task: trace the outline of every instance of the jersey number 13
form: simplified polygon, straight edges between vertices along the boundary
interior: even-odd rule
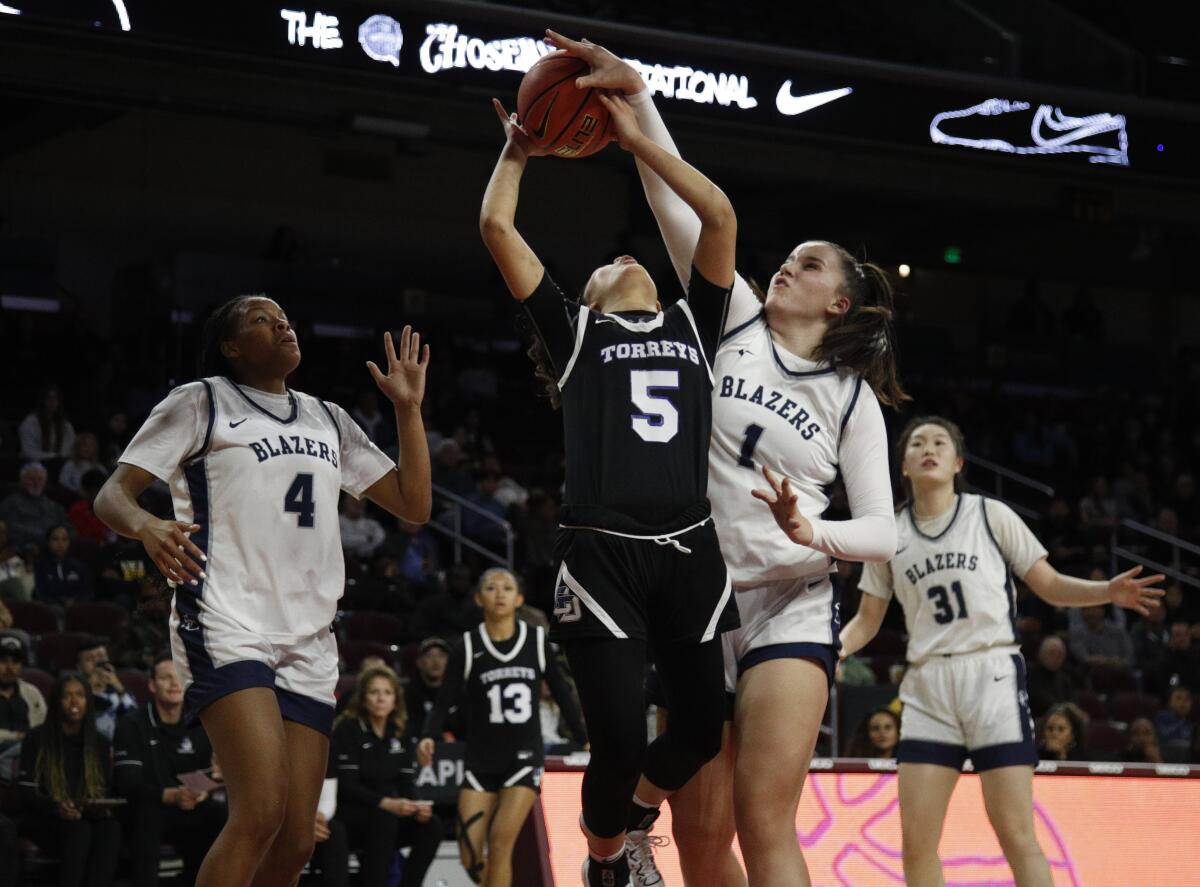
[[[490,703],[489,722],[495,724],[505,723],[516,724],[526,723],[532,715],[531,692],[528,685],[515,683],[504,686],[495,683],[486,693]]]

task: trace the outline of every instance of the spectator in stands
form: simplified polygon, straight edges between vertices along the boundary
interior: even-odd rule
[[[148,577],[163,582],[158,567],[153,564],[142,545],[135,540],[118,537],[117,541],[107,549],[108,561],[101,569],[100,575],[103,598],[127,607],[141,600],[143,584]]]
[[[1070,648],[1073,655],[1080,661],[1090,666],[1102,665],[1129,668],[1134,660],[1131,638],[1119,625],[1106,619],[1108,606],[1102,604],[1081,608],[1081,624],[1073,625],[1070,634]]]
[[[1043,739],[1038,748],[1038,755],[1040,760],[1060,760],[1085,761],[1089,758],[1085,746],[1085,733],[1087,717],[1081,709],[1072,702],[1064,702],[1052,706],[1046,717],[1043,729]]]
[[[171,600],[170,595],[161,588],[159,579],[154,576],[144,576],[139,584],[139,597],[128,622],[117,630],[112,640],[112,657],[120,668],[148,669],[152,667],[157,651],[167,649],[170,644],[168,624]]]
[[[508,508],[496,498],[499,482],[498,474],[482,470],[477,477],[474,490],[465,497],[480,510],[464,509],[462,516],[462,527],[464,535],[497,551],[502,551],[505,539],[505,535],[500,524],[488,519],[485,515],[490,515],[501,520],[507,520]]]
[[[400,562],[401,575],[415,586],[423,586],[436,573],[439,562],[439,556],[437,544],[432,534],[422,525],[398,519],[399,537],[394,538],[388,549],[395,551]]]
[[[92,471],[100,471],[105,478],[109,474],[99,460],[99,446],[97,436],[91,432],[82,432],[76,437],[71,458],[64,462],[58,476],[58,482],[60,486],[74,493],[81,493],[81,482],[84,475]]]
[[[1153,676],[1160,671],[1166,656],[1169,634],[1166,622],[1166,607],[1160,606],[1149,610],[1148,615],[1140,617],[1130,630],[1136,666],[1145,674]]]
[[[41,848],[60,857],[59,887],[107,887],[112,884],[121,843],[121,827],[103,801],[108,798],[111,775],[111,749],[108,741],[96,730],[91,694],[81,676],[66,673],[55,683],[44,724],[28,733],[22,744],[20,760],[20,791],[23,809],[22,830]]]
[[[361,674],[353,697],[335,726],[330,748],[338,778],[338,807],[334,819],[344,823],[352,847],[358,851],[364,887],[386,887],[394,851],[402,846],[410,848],[399,887],[420,887],[435,857],[445,829],[442,821],[433,814],[432,803],[414,800],[415,747],[412,740],[406,738],[406,710],[397,674],[389,668],[375,668]]]
[[[1121,761],[1128,763],[1149,763],[1156,764],[1163,763],[1163,759],[1153,723],[1147,718],[1142,717],[1134,720],[1129,727],[1129,744],[1121,756]]]
[[[1128,465],[1129,475],[1114,483],[1114,495],[1118,504],[1118,512],[1121,517],[1147,523],[1154,511],[1154,502],[1149,475],[1144,470],[1134,470],[1132,464]]]
[[[77,668],[89,685],[93,700],[91,706],[97,729],[106,740],[110,740],[114,734],[118,718],[137,709],[137,703],[125,689],[108,654],[106,645],[102,640],[94,639],[80,648],[77,655]]]
[[[506,474],[498,457],[494,454],[484,457],[482,464],[482,472],[494,474],[497,480],[493,498],[507,510],[517,507],[524,507],[529,497],[529,492],[512,477]]]
[[[482,612],[475,602],[470,568],[465,564],[456,564],[448,569],[445,586],[420,600],[412,619],[422,635],[454,636],[473,629],[482,618]]]
[[[1166,620],[1168,624],[1180,621],[1189,623],[1194,622],[1200,622],[1200,593],[1191,593],[1194,601],[1185,596],[1182,583],[1177,580],[1172,580],[1167,585],[1163,603],[1166,613]]]
[[[876,709],[860,722],[846,752],[849,757],[864,758],[895,758],[899,739],[900,717],[888,707],[881,707]]]
[[[180,782],[179,775],[208,770],[211,766],[211,749],[202,725],[187,726],[183,721],[183,688],[169,652],[155,656],[149,682],[151,700],[144,707],[119,719],[113,744],[114,756],[113,788],[117,794],[129,800],[127,842],[132,862],[132,887],[153,887],[159,883],[160,846],[164,839],[173,845],[184,861],[182,884],[192,884],[205,854],[225,822],[226,808],[211,801],[205,791],[194,792]]]
[[[98,546],[108,545],[116,540],[116,534],[95,515],[94,510],[95,499],[107,476],[106,472],[98,470],[91,470],[82,475],[79,486],[80,496],[68,509],[69,520],[78,538]]]
[[[449,644],[442,637],[429,637],[420,642],[415,663],[417,674],[405,690],[408,724],[414,729],[419,729],[434,704],[443,682],[450,652]],[[466,739],[462,732],[463,720],[456,703],[451,706],[446,729],[460,739]]]
[[[131,439],[127,414],[122,410],[117,410],[110,414],[104,430],[100,450],[100,458],[104,465],[110,469],[115,468],[120,457]]]
[[[474,490],[475,484],[464,464],[466,458],[458,442],[453,438],[445,438],[438,446],[434,454],[435,460],[432,471],[432,483],[436,486],[444,488],[450,492],[464,497]]]
[[[1180,529],[1179,535],[1186,537],[1194,538],[1200,534],[1200,497],[1197,496],[1195,478],[1191,473],[1183,473],[1176,478],[1170,500],[1171,506],[1177,515]]]
[[[1195,726],[1190,719],[1193,702],[1192,691],[1186,686],[1179,685],[1171,688],[1167,696],[1165,709],[1157,714],[1154,725],[1165,760],[1174,763],[1186,762],[1190,756],[1194,738]]]
[[[378,397],[375,390],[362,390],[357,398],[350,415],[362,428],[370,440],[382,449],[386,449],[394,443],[396,438],[394,420],[390,412],[386,418],[379,408]]]
[[[1096,476],[1092,480],[1089,492],[1079,503],[1080,522],[1095,536],[1106,538],[1108,533],[1116,526],[1118,518],[1118,509],[1116,501],[1110,494],[1107,480],[1102,476]]]
[[[20,488],[0,502],[0,520],[6,520],[11,543],[19,549],[31,544],[37,546],[42,544],[49,529],[54,526],[65,525],[69,523],[66,511],[57,503],[44,495],[48,472],[40,462],[30,462],[22,467],[19,474]]]
[[[1175,621],[1170,624],[1165,655],[1157,671],[1149,676],[1153,690],[1164,694],[1173,686],[1180,685],[1191,688],[1200,688],[1200,645],[1193,639],[1190,625],[1182,621]]]
[[[44,552],[35,564],[35,598],[45,603],[60,606],[66,606],[77,601],[91,601],[95,594],[89,569],[80,559],[70,555],[71,539],[67,526],[56,526],[49,529],[46,535]]]
[[[345,493],[342,495],[339,522],[342,548],[348,553],[358,558],[369,559],[373,557],[385,540],[386,534],[381,524],[374,518],[366,514],[366,501]]]
[[[63,409],[58,385],[47,385],[39,393],[37,407],[23,419],[18,428],[21,458],[31,460],[55,460],[70,456],[74,450],[75,432]]]
[[[1042,639],[1038,649],[1036,662],[1029,670],[1027,681],[1030,709],[1034,717],[1040,717],[1056,704],[1070,701],[1073,696],[1073,686],[1070,676],[1063,670],[1067,659],[1067,647],[1060,637],[1053,634]]]
[[[41,725],[46,719],[46,701],[37,687],[21,679],[22,667],[27,658],[27,645],[16,633],[0,631],[0,752],[22,740],[29,731]]]

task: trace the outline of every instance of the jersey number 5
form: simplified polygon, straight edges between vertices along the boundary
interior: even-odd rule
[[[530,689],[528,685],[515,683],[504,686],[495,683],[488,691],[487,695],[490,703],[489,722],[495,724],[503,723],[520,724],[528,722],[532,714]],[[512,706],[505,706],[508,701]]]
[[[947,590],[944,586],[935,586],[928,589],[927,595],[934,603],[936,610],[934,614],[934,619],[938,624],[945,625],[957,619],[966,618],[968,614],[962,587],[960,581],[954,581],[950,586],[957,603],[957,614],[951,604]]]
[[[313,498],[313,475],[309,473],[298,473],[285,495],[283,511],[297,514],[297,523],[298,527],[311,528],[315,526],[315,504]]]
[[[651,391],[675,390],[679,389],[679,373],[674,370],[632,370],[630,376],[632,402],[639,411],[632,414],[632,428],[646,442],[666,443],[675,437],[678,431],[679,417],[678,411],[670,400]]]

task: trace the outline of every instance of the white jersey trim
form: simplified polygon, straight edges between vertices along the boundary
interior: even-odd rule
[[[562,529],[587,530],[632,539],[653,541],[661,544],[665,544],[676,537],[687,533],[706,524],[712,520],[711,516],[699,522],[668,534],[648,535],[639,535],[624,533],[608,529],[584,525],[571,525],[559,524]]]
[[[695,337],[698,345],[698,349],[704,361],[710,382],[715,388],[715,379],[712,368],[710,357],[706,354],[704,346],[704,341],[700,334],[693,314],[689,304],[686,300],[681,300],[678,304],[687,319]]]
[[[464,632],[464,652],[465,656],[464,675],[464,680],[469,678],[472,669],[473,655],[471,636],[471,632]]]
[[[504,787],[511,787],[527,775],[532,772],[533,768],[532,766],[525,766],[516,772],[501,784]]]
[[[715,636],[716,628],[719,618],[725,607],[732,592],[732,580],[727,570],[725,587],[721,597],[700,640],[701,643],[707,642]]]
[[[472,789],[478,792],[485,792],[485,790],[474,775],[470,770],[464,770],[464,779],[471,785]]]
[[[574,592],[604,626],[617,638],[624,639],[628,636],[617,624],[612,618],[570,573],[565,562],[560,567],[559,580]]]
[[[581,351],[591,310],[584,306],[580,306],[577,318],[575,346],[564,371],[558,381],[559,390],[563,389]]]
[[[632,332],[642,333],[651,331],[657,329],[663,325],[665,318],[665,314],[659,311],[654,318],[642,321],[633,321],[625,319],[614,313],[606,314],[603,315],[604,319],[614,321],[624,328]]]
[[[522,620],[517,620],[518,625],[517,632],[517,640],[512,650],[505,654],[500,653],[493,643],[483,622],[477,627],[484,647],[493,657],[502,662],[508,662],[515,658],[522,650],[528,633],[527,624]]]
[[[537,648],[539,668],[545,674],[546,668],[545,632],[542,626],[538,625],[535,629],[535,640]]]

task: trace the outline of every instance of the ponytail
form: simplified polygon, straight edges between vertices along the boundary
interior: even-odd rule
[[[829,327],[814,353],[814,358],[854,371],[866,380],[882,403],[895,408],[912,398],[903,390],[899,377],[893,289],[885,271],[874,263],[858,262],[842,247],[830,243],[841,257],[846,291],[850,299],[850,308],[841,318]]]
[[[265,294],[240,295],[226,302],[216,309],[206,320],[203,328],[201,348],[198,361],[198,372],[200,377],[219,376],[234,377],[234,368],[222,351],[222,344],[234,336],[237,323],[243,312],[245,303],[253,299],[266,298]]]
[[[556,410],[561,409],[561,394],[550,357],[544,345],[523,311],[519,311],[515,316],[514,324],[527,345],[526,353],[534,365],[534,376],[541,389],[541,394],[549,400],[552,408]]]

